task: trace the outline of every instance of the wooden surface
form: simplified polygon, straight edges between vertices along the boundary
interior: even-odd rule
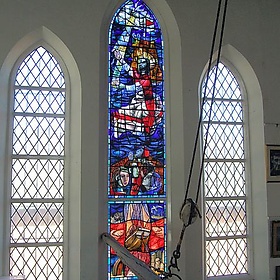
[[[118,256],[124,264],[128,266],[135,275],[139,277],[139,279],[148,280],[160,280],[161,278],[153,272],[150,268],[150,267],[140,260],[132,255],[127,249],[119,244],[112,236],[107,233],[102,233],[102,238],[108,245],[112,247]]]

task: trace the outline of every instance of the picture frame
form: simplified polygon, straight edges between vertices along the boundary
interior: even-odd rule
[[[271,257],[278,258],[276,257],[280,257],[280,222],[279,220],[277,221],[272,221],[271,224]],[[279,280],[280,280],[280,268],[279,270]]]
[[[280,182],[280,145],[267,145],[267,182]]]
[[[280,280],[280,266],[276,266],[275,269],[275,278],[276,280]]]

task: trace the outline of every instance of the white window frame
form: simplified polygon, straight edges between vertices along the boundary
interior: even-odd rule
[[[63,230],[63,241],[57,244],[61,244],[63,257],[62,268],[67,267],[67,254],[65,254],[67,247],[65,246],[67,238],[67,228],[68,222],[67,220],[69,204],[67,202],[69,181],[67,179],[67,174],[68,170],[67,163],[65,159],[68,155],[69,137],[69,132],[70,128],[68,120],[70,111],[69,108],[70,96],[67,96],[67,87],[69,79],[68,77],[64,75],[64,71],[65,67],[63,62],[60,58],[58,54],[49,46],[46,43],[42,42],[42,44],[31,46],[33,47],[25,51],[19,58],[14,66],[11,76],[10,94],[9,95],[10,100],[8,126],[9,126],[8,131],[9,135],[8,135],[7,139],[9,139],[7,145],[8,149],[8,153],[7,158],[8,158],[7,167],[10,166],[6,173],[7,179],[6,178],[7,196],[7,201],[11,201],[11,189],[7,189],[12,185],[11,178],[12,170],[12,162],[14,158],[12,138],[14,134],[13,131],[13,125],[15,121],[15,117],[18,115],[14,111],[14,95],[16,87],[14,82],[17,76],[18,69],[23,62],[33,51],[39,47],[42,47],[54,57],[56,61],[59,65],[62,70],[62,74],[64,77],[65,86],[61,89],[65,94],[65,110],[64,114],[59,116],[60,119],[64,118],[64,141],[63,146],[64,152],[61,158],[63,162],[64,167],[62,172],[63,182],[63,188],[62,190],[63,196],[57,203],[53,199],[49,200],[54,204],[59,203],[63,205],[63,214],[62,218]],[[11,205],[15,202],[11,202],[8,208],[9,218],[10,223],[11,212],[10,211]],[[21,244],[26,247],[33,247],[28,242]],[[35,203],[45,203],[42,199],[38,199]],[[40,161],[43,157],[39,154],[36,158]],[[15,247],[10,244],[11,249],[17,247],[16,245],[21,243],[15,243]],[[45,248],[49,247],[47,243],[45,243]],[[32,199],[28,199],[28,203],[32,201]],[[31,85],[31,91],[33,90]],[[36,114],[31,114],[34,116]],[[22,157],[19,155],[20,159]],[[53,91],[53,88],[50,90]]]
[[[81,142],[80,137],[81,109],[81,81],[79,72],[76,63],[67,47],[57,36],[48,29],[43,26],[28,34],[18,42],[15,45],[8,54],[0,71],[1,104],[0,105],[0,115],[3,121],[0,122],[0,128],[3,132],[3,136],[0,141],[0,173],[1,177],[0,186],[0,211],[5,214],[0,216],[0,223],[1,227],[0,234],[1,239],[0,246],[0,256],[3,261],[0,265],[0,275],[9,275],[9,232],[10,228],[9,207],[9,192],[6,187],[8,185],[6,160],[7,156],[6,151],[9,146],[8,125],[11,123],[10,118],[12,112],[10,109],[11,103],[9,99],[13,89],[13,81],[17,67],[28,53],[39,46],[43,46],[53,54],[59,63],[65,76],[66,88],[66,95],[71,96],[71,104],[67,99],[66,110],[72,112],[67,118],[66,125],[71,123],[71,129],[67,128],[69,135],[65,139],[66,154],[65,171],[65,189],[65,219],[69,221],[64,225],[65,233],[64,245],[65,249],[64,254],[64,268],[63,279],[79,279],[80,275],[80,205],[81,165],[80,152]],[[75,212],[70,210],[75,208]]]
[[[267,197],[265,185],[265,161],[259,160],[265,158],[263,120],[263,104],[261,89],[256,75],[252,67],[243,55],[232,46],[230,44],[223,46],[221,60],[233,73],[240,85],[244,100],[244,123],[246,127],[244,136],[247,142],[245,147],[245,151],[247,159],[247,176],[246,180],[249,180],[248,184],[250,189],[247,190],[248,202],[247,221],[248,219],[248,266],[249,274],[243,275],[225,276],[213,277],[218,280],[231,279],[240,279],[269,280],[269,237],[268,235],[269,229],[267,217]],[[204,279],[212,279],[206,277],[206,270],[204,266]],[[204,74],[201,78],[200,85],[204,76]],[[205,67],[204,73],[207,71]]]
[[[250,208],[251,210],[250,203],[251,201],[248,195],[251,189],[250,182],[249,158],[248,157],[249,153],[247,152],[249,148],[248,143],[248,133],[247,129],[248,127],[247,116],[248,112],[246,111],[246,107],[247,102],[245,89],[241,79],[236,71],[231,64],[224,59],[219,62],[223,64],[234,77],[239,86],[241,95],[241,99],[236,101],[242,104],[242,117],[243,143],[244,159],[240,159],[240,162],[244,161],[245,171],[245,181],[247,182],[245,185],[245,193],[244,200],[246,208],[246,218],[245,223],[246,229],[246,233],[245,237],[247,246],[246,254],[247,253],[246,257],[248,273],[242,274],[242,276],[239,276],[240,278],[249,279],[250,271],[250,267],[249,263],[251,259],[250,250],[249,251],[250,245],[249,238],[248,238],[251,233],[250,227],[247,221],[251,220],[250,215]],[[216,278],[214,279],[219,278],[231,276],[236,276],[239,274],[227,274],[223,276],[210,276],[206,279]],[[224,198],[230,201],[235,199],[230,196]],[[204,207],[205,207],[207,199],[204,195]],[[214,240],[223,240],[223,237],[218,237]],[[216,67],[216,61],[211,68]],[[208,119],[204,122],[207,127]],[[204,94],[203,89],[200,94]],[[214,200],[215,196],[212,200],[210,197],[210,201]],[[235,235],[233,235],[232,238],[235,239]],[[205,162],[209,162],[206,159]],[[218,161],[213,160],[217,163]]]

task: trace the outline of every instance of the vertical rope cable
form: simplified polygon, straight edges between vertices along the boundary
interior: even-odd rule
[[[226,18],[226,14],[227,10],[228,0],[225,0],[223,16],[221,30],[217,59],[216,63],[215,76],[213,86],[213,91],[209,110],[209,114],[205,136],[204,144],[203,147],[202,158],[199,175],[198,180],[197,190],[195,202],[196,204],[198,201],[201,183],[201,181],[204,165],[205,160],[205,156],[207,145],[211,120],[213,105],[215,96],[215,92],[216,84],[218,73],[218,65],[220,61],[222,47],[224,31]],[[206,82],[205,87],[204,94],[206,94],[207,86]],[[209,76],[210,71],[206,74]],[[207,78],[207,82],[208,82],[209,78],[208,76]],[[200,118],[200,122],[202,122],[202,118]],[[201,111],[201,117],[202,115],[202,111]]]
[[[203,148],[202,157],[199,174],[196,195],[195,203],[190,199],[188,197],[195,159],[199,138],[202,122],[203,112],[203,108],[206,101],[206,94],[212,63],[214,50],[219,22],[221,7],[222,0],[219,0],[213,36],[208,67],[206,77],[205,87],[201,104],[199,119],[197,128],[191,162],[190,168],[183,205],[182,206],[181,211],[186,204],[189,199],[191,202],[191,209],[189,215],[189,220],[190,220],[188,224],[183,223],[183,226],[181,231],[179,240],[176,247],[170,260],[170,264],[168,267],[168,273],[165,274],[165,279],[174,276],[180,277],[176,274],[172,273],[172,268],[176,268],[179,272],[178,261],[181,255],[180,250],[186,227],[191,224],[192,217],[194,209],[198,210],[196,206],[198,200],[200,189],[201,184],[201,180],[204,164],[204,160],[209,132],[210,125],[215,94],[215,90],[218,72],[218,65],[220,61],[223,38],[225,25],[228,0],[225,0],[222,22],[221,27],[220,38],[218,48],[218,54],[216,64],[216,68],[215,77],[213,85],[213,89],[210,106],[207,126]],[[197,214],[201,215],[199,212]]]
[[[196,132],[196,135],[194,143],[194,147],[192,155],[191,163],[189,173],[188,180],[186,186],[186,190],[183,205],[187,202],[188,194],[192,177],[195,159],[198,143],[200,133],[200,129],[202,121],[202,114],[203,108],[206,98],[206,89],[204,92],[200,110],[200,113],[199,120]],[[210,51],[209,61],[206,78],[206,83],[208,83],[209,75],[211,68],[216,40],[217,34],[220,15],[221,9],[222,0],[219,0],[218,6],[216,14],[216,18],[215,23],[214,30],[212,38],[211,50]]]

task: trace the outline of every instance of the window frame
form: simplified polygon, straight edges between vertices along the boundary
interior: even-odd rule
[[[167,264],[169,264],[170,259],[177,244],[177,234],[182,225],[178,215],[181,205],[177,202],[182,200],[182,195],[185,191],[185,158],[180,155],[185,154],[185,149],[183,133],[184,129],[183,112],[183,99],[181,38],[179,28],[172,11],[166,1],[148,0],[144,0],[145,4],[151,9],[160,24],[163,38],[164,49],[165,73],[165,95],[166,117],[166,163],[170,166],[166,171],[166,184],[170,186],[167,189],[167,199],[166,203],[167,213]],[[107,42],[109,42],[108,36],[108,32],[111,20],[121,4],[126,1],[120,0],[108,8],[104,16],[104,24],[101,30],[100,36],[101,48],[101,61],[100,70],[103,74],[101,77],[101,81],[100,106],[107,106],[107,99],[103,97],[107,95],[107,87],[108,81],[107,77],[108,65],[107,53],[102,50],[108,50]],[[99,157],[100,161],[100,184],[107,187],[107,144],[101,141],[99,148],[102,152]],[[100,254],[98,259],[100,264],[98,272],[101,279],[107,277],[107,248],[105,242],[100,244],[99,249]],[[101,119],[100,124],[100,139],[107,139],[107,131],[103,129],[107,127],[107,112],[100,112]],[[100,232],[107,232],[107,222],[99,218],[100,228]],[[107,190],[99,196],[100,200],[107,203]],[[187,258],[187,252],[182,251],[180,260],[183,264]],[[181,266],[180,271],[182,275],[187,275],[186,266]],[[103,205],[102,210],[107,212]],[[171,166],[176,166],[176,168],[171,168]]]
[[[216,276],[214,278],[218,280],[229,279],[264,279],[269,280],[269,261],[268,230],[269,230],[267,218],[267,196],[265,188],[265,163],[256,159],[264,158],[265,153],[264,146],[263,113],[262,96],[261,89],[256,75],[252,67],[243,55],[236,50],[232,45],[228,44],[222,47],[222,54],[220,61],[228,67],[238,82],[242,93],[244,102],[243,107],[244,114],[243,118],[244,122],[244,140],[246,137],[246,146],[244,146],[245,157],[247,157],[247,175],[246,179],[250,188],[247,192],[247,226],[248,230],[247,234],[248,238],[248,274],[242,275]],[[206,278],[206,264],[205,253],[203,253],[204,257],[204,279],[213,279],[210,277]],[[200,77],[200,86],[202,84],[205,74]],[[205,242],[205,231],[203,228],[203,245]],[[214,55],[214,62],[217,58],[217,52]],[[203,72],[206,73],[206,65]],[[199,90],[199,96],[201,96],[201,90]]]
[[[80,222],[81,178],[80,172],[81,168],[81,156],[79,152],[81,146],[80,133],[81,113],[78,109],[75,113],[72,109],[81,107],[81,80],[77,65],[72,55],[64,43],[53,33],[48,29],[42,26],[37,29],[27,34],[20,40],[15,45],[8,54],[0,70],[0,87],[2,90],[0,110],[0,115],[5,121],[0,123],[0,127],[4,133],[4,137],[0,141],[0,174],[5,174],[0,182],[0,208],[4,214],[0,216],[0,225],[2,225],[0,232],[1,239],[0,246],[0,254],[4,261],[0,266],[0,275],[9,275],[9,232],[10,228],[9,209],[9,192],[6,187],[8,175],[6,177],[7,165],[7,147],[9,139],[8,135],[8,130],[11,125],[12,105],[11,99],[13,98],[13,81],[18,67],[24,58],[33,50],[38,46],[42,46],[52,54],[58,62],[63,72],[66,86],[66,95],[71,95],[71,103],[69,97],[66,101],[65,129],[68,130],[68,136],[65,137],[65,165],[65,187],[64,197],[65,203],[64,209],[65,219],[69,221],[64,225],[65,230],[64,243],[63,279],[79,280],[80,274],[80,230],[79,226]],[[69,215],[69,204],[78,210]],[[69,249],[70,243],[75,245]],[[74,113],[69,116],[69,110]],[[71,130],[68,128],[71,122]],[[73,162],[69,162],[70,157]]]
[[[206,276],[207,279],[210,279],[214,277],[218,279],[226,277],[234,277],[238,276],[240,278],[249,279],[250,271],[250,261],[251,257],[249,247],[250,249],[250,243],[248,238],[251,233],[250,224],[250,210],[247,209],[251,209],[250,204],[251,202],[247,194],[250,193],[251,186],[250,185],[250,170],[248,170],[250,165],[249,163],[248,152],[249,147],[248,142],[248,129],[247,131],[248,124],[247,117],[248,113],[246,109],[247,97],[243,83],[241,78],[236,70],[226,59],[221,59],[219,62],[229,71],[227,72],[232,74],[239,87],[240,91],[241,98],[239,102],[242,106],[242,115],[243,145],[244,159],[240,159],[240,162],[244,161],[245,173],[245,189],[244,188],[245,193],[244,200],[246,207],[246,228],[247,228],[245,237],[246,241],[247,248],[246,253],[247,253],[246,257],[248,266],[248,273],[242,274],[230,274],[222,275]],[[207,197],[203,196],[204,206],[204,213],[205,213]],[[213,162],[220,162],[219,159],[223,162],[224,157],[216,159],[217,161],[214,158]],[[211,70],[217,66],[217,62],[212,62]],[[220,236],[216,236],[214,240],[224,240]],[[224,198],[230,201],[235,199],[230,196]],[[210,201],[215,200],[215,196],[211,196]],[[207,262],[205,258],[205,274],[207,270],[206,268]],[[202,123],[207,125],[208,119]],[[204,217],[204,228],[206,224],[206,219]],[[205,236],[204,244],[206,244],[207,237]],[[205,91],[201,89],[200,91],[202,95]],[[202,135],[204,135],[203,126],[202,128]],[[203,188],[203,195],[206,189]],[[235,239],[235,235],[233,235],[232,238]],[[205,252],[205,257],[207,255]],[[204,79],[206,79],[206,75]],[[207,160],[203,159],[207,162]],[[210,160],[211,163],[211,157]]]
[[[116,172],[121,166],[125,171],[129,180],[133,180],[131,175],[132,169],[136,170],[131,164],[132,159],[128,159],[128,156],[124,156],[116,162],[112,162],[114,158],[114,146],[110,143],[119,143],[115,145],[122,147],[118,140],[111,139],[111,135],[108,133],[108,178],[110,178],[108,184],[108,196],[107,200],[108,210],[108,231],[112,233],[111,227],[112,229],[116,223],[112,223],[110,220],[111,211],[114,206],[123,204],[123,212],[125,216],[127,206],[130,209],[138,208],[137,206],[144,204],[146,207],[142,206],[142,211],[144,211],[146,216],[149,212],[150,204],[156,204],[163,208],[164,216],[160,220],[165,222],[161,229],[164,231],[163,245],[153,251],[149,248],[148,250],[140,251],[140,255],[143,253],[149,255],[151,264],[152,264],[152,257],[153,253],[163,251],[164,258],[160,260],[166,265],[167,259],[166,255],[167,253],[166,247],[167,237],[167,229],[166,222],[167,218],[166,203],[167,199],[166,188],[166,133],[165,129],[166,119],[165,92],[164,49],[164,39],[159,22],[156,16],[147,4],[142,0],[136,0],[143,4],[144,13],[148,14],[147,18],[151,17],[154,23],[155,27],[153,30],[159,34],[152,42],[156,42],[156,58],[157,56],[156,63],[156,69],[160,69],[160,78],[157,73],[153,75],[157,76],[153,78],[156,80],[152,82],[152,78],[147,79],[147,77],[141,77],[138,70],[134,70],[132,64],[130,65],[120,60],[122,69],[124,69],[128,72],[131,79],[145,79],[149,85],[150,88],[156,88],[155,83],[161,85],[157,88],[161,91],[161,94],[153,92],[155,102],[157,105],[157,101],[156,97],[158,96],[161,101],[160,106],[155,105],[154,112],[156,116],[157,110],[163,113],[159,124],[163,135],[159,140],[162,144],[160,145],[161,149],[160,150],[163,154],[158,160],[156,156],[146,158],[144,151],[150,152],[149,151],[148,147],[150,143],[141,144],[144,149],[138,159],[138,166],[140,163],[140,171],[137,167],[137,169],[140,174],[141,166],[146,168],[148,163],[152,164],[154,168],[153,173],[158,175],[157,170],[159,168],[163,173],[160,175],[161,189],[162,194],[153,193],[149,194],[142,193],[143,194],[138,195],[138,191],[141,193],[141,190],[134,191],[132,185],[130,192],[125,194],[116,192],[115,191],[112,186],[112,181],[120,175],[111,174],[113,169]],[[120,73],[119,76],[113,72],[114,60],[112,55],[116,47],[120,52],[120,56],[122,53],[122,42],[120,42],[113,36],[117,31],[113,29],[117,17],[117,19],[121,17],[120,15],[127,7],[131,9],[132,0],[125,0],[118,8],[112,18],[108,32],[108,59],[109,73],[108,78],[109,82],[108,93],[108,101],[107,110],[109,111],[108,118],[108,131],[112,132],[113,131],[118,133],[119,126],[114,127],[114,124],[109,120],[114,114],[110,112],[114,106],[112,99],[114,98],[113,81],[119,79],[124,78]],[[142,226],[150,229],[146,231],[149,232],[149,240],[154,237],[152,236],[153,229],[153,225],[157,220],[149,216],[147,226]],[[123,279],[127,279],[124,274],[125,270],[123,269],[121,275],[112,275],[111,264],[108,267],[108,279]],[[131,39],[132,29],[130,34],[126,34],[124,39],[126,43],[126,47],[129,49],[135,48],[135,53],[137,48],[132,44],[125,40],[125,39]],[[128,135],[127,138],[131,138],[136,142],[135,146],[141,146],[139,138]],[[128,223],[132,223],[131,227],[135,227],[135,222],[128,222],[124,216],[124,220],[121,222],[125,229]],[[115,254],[112,253],[110,247],[108,249],[108,258],[111,262]],[[113,166],[125,160],[129,160],[125,165],[121,165],[117,168]],[[147,24],[146,25],[141,23],[140,25],[142,29],[149,28]],[[147,47],[149,51],[142,51],[146,54],[152,56],[150,52],[151,48]],[[137,152],[135,148],[130,151],[134,157]],[[144,109],[145,106],[141,104],[141,109],[134,110],[139,112]],[[127,228],[124,235],[125,241],[128,237]],[[144,96],[147,91],[144,85],[142,90]],[[116,105],[117,112],[124,107]],[[140,55],[135,55],[133,58],[133,64],[137,64],[134,59]],[[131,254],[137,254],[136,250],[131,249]],[[138,42],[145,42],[146,38],[141,38]],[[119,191],[126,189],[121,188],[121,184],[118,183]],[[119,92],[119,97],[125,95],[125,93]],[[119,114],[129,115],[129,113],[122,112]],[[127,32],[127,28],[124,28],[123,33]],[[145,50],[145,47],[138,46],[141,51],[142,47]],[[137,128],[134,128],[133,132],[137,132]],[[146,137],[145,133],[141,131],[142,135]],[[132,182],[128,182],[127,185],[129,187]],[[145,75],[150,77],[151,72]],[[136,180],[141,178],[142,175],[138,176]],[[125,92],[129,92],[129,89],[126,88]],[[155,153],[155,148],[150,150]],[[131,276],[131,280],[135,278],[135,276]],[[152,133],[151,135],[149,138],[153,139]],[[139,217],[139,224],[142,218]],[[115,68],[119,70],[116,64]],[[134,93],[135,98],[138,95]],[[133,86],[137,83],[134,81]],[[148,71],[152,71],[150,67]],[[135,182],[135,186],[139,183]],[[155,163],[156,159],[159,162]],[[137,155],[136,157],[133,161],[137,159]],[[121,35],[120,38],[124,38]],[[119,136],[115,137],[119,139]],[[129,146],[129,140],[127,144]],[[135,24],[132,25],[134,28]],[[144,217],[142,221],[144,221]],[[132,214],[133,216],[133,209]]]
[[[10,81],[9,106],[8,128],[7,155],[7,168],[6,177],[7,201],[11,201],[8,205],[8,214],[7,216],[9,228],[7,228],[8,236],[10,236],[11,218],[11,204],[12,206],[11,197],[11,192],[12,188],[8,189],[8,186],[12,185],[11,179],[12,175],[12,163],[14,156],[13,151],[13,145],[12,141],[13,135],[13,127],[14,119],[16,115],[14,112],[14,94],[16,87],[15,82],[18,69],[25,59],[35,50],[40,47],[42,47],[54,57],[56,61],[59,65],[62,71],[64,78],[64,83],[65,85],[63,89],[65,94],[65,111],[63,115],[64,123],[64,152],[62,157],[64,165],[63,176],[63,196],[59,201],[63,206],[63,233],[63,241],[61,242],[63,259],[62,264],[62,268],[67,267],[67,255],[65,252],[67,241],[67,236],[69,204],[67,200],[69,189],[69,183],[67,179],[68,168],[67,166],[66,157],[68,157],[69,134],[70,128],[69,120],[70,110],[70,98],[67,97],[68,90],[67,89],[69,83],[69,79],[67,74],[65,74],[66,68],[63,61],[55,50],[50,46],[44,42],[41,42],[25,50],[18,58],[11,72]],[[9,241],[9,260],[10,258],[10,252],[11,244]],[[27,248],[29,243],[22,243],[25,244]],[[38,153],[38,158],[39,160],[40,155]],[[37,203],[44,203],[43,201]],[[45,247],[49,247],[47,244]]]

